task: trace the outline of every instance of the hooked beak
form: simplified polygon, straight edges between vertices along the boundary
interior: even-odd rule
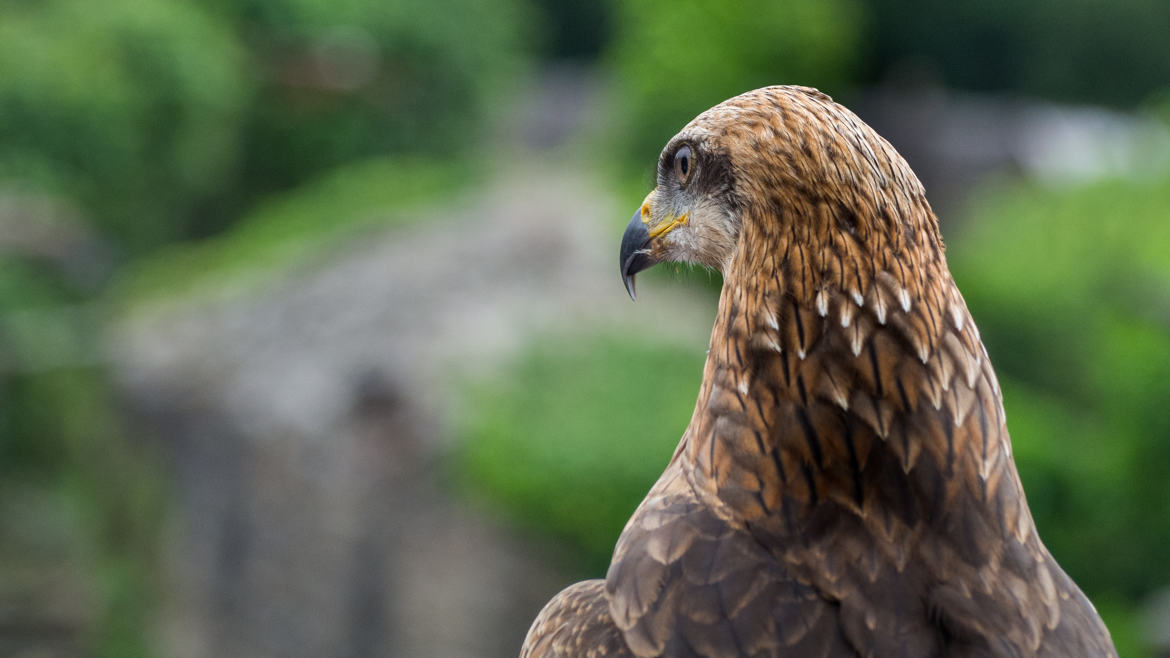
[[[648,228],[642,220],[642,214],[640,210],[634,214],[622,237],[619,260],[623,282],[632,300],[636,300],[635,287],[635,274],[653,266],[659,261],[650,255],[650,244],[651,238]]]

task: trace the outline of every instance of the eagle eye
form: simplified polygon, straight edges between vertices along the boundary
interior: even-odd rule
[[[675,152],[673,163],[674,172],[681,186],[686,184],[693,173],[694,165],[691,150],[688,146],[684,145]]]

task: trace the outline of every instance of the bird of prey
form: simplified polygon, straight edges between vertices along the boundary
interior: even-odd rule
[[[607,577],[571,585],[546,604],[528,633],[521,655],[526,658],[554,656],[1116,656],[1109,634],[1091,603],[1052,558],[1037,534],[1012,457],[999,386],[978,331],[947,268],[937,222],[918,179],[891,145],[845,108],[811,87],[775,86],[744,93],[700,114],[668,142],[658,162],[657,183],[629,224],[621,243],[620,272],[632,298],[635,274],[663,260],[697,263],[722,271],[724,281],[694,414],[668,466],[629,520],[617,543]]]

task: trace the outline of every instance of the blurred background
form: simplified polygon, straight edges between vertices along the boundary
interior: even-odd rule
[[[627,301],[615,263],[622,226],[652,184],[658,149],[692,116],[729,96],[771,83],[816,85],[859,113],[911,160],[941,218],[951,264],[1000,374],[1019,468],[1039,528],[1052,552],[1100,608],[1123,656],[1170,655],[1170,137],[1170,4],[1162,0],[942,3],[914,0],[581,1],[531,0],[105,0],[0,0],[0,655],[24,657],[269,656],[513,656],[540,605],[569,581],[602,575],[621,526],[664,466],[691,414],[718,292],[718,275],[663,267],[642,279],[638,305]]]

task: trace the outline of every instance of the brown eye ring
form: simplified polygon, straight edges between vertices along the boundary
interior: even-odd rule
[[[684,145],[675,152],[673,160],[673,170],[680,185],[686,185],[693,173],[695,163],[689,146]]]

